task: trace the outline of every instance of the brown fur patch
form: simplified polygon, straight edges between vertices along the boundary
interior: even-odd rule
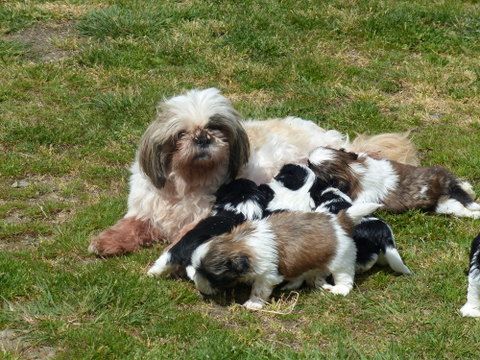
[[[294,212],[292,213],[283,213],[273,214],[269,219],[270,224],[276,235],[279,259],[279,271],[285,278],[290,279],[297,277],[307,271],[317,269],[323,271],[327,271],[326,266],[335,254],[337,243],[334,229],[331,223],[330,216],[322,213],[306,213]]]
[[[399,212],[414,208],[429,209],[437,205],[440,197],[448,195],[448,191],[451,185],[456,182],[456,177],[442,167],[418,167],[397,163],[399,162],[391,162],[392,166],[399,177],[399,182],[397,187],[392,191],[388,195],[384,200],[385,208],[395,212]]]
[[[131,252],[136,250],[142,246],[150,246],[155,242],[163,239],[161,234],[158,229],[151,225],[150,221],[131,218],[124,218],[120,220],[113,226],[99,234],[97,237],[93,238],[89,247],[89,251],[94,253],[99,256],[109,256],[118,255]]]
[[[333,180],[333,185],[342,191],[349,194],[354,199],[361,190],[359,179],[353,170],[350,165],[354,163],[362,164],[364,160],[356,154],[342,150],[330,149],[335,154],[333,160],[323,161],[318,164],[310,164],[309,166],[318,178],[324,181],[329,182]]]
[[[212,239],[211,245],[207,255],[202,259],[200,269],[206,273],[215,274],[223,273],[222,276],[226,276],[227,274],[231,277],[235,277],[235,280],[241,280],[241,276],[239,274],[231,273],[230,265],[240,258],[244,257],[248,259],[249,263],[255,261],[252,249],[247,244],[244,240],[251,236],[254,232],[255,228],[251,222],[246,222],[236,227],[229,233],[223,234]],[[245,272],[244,277],[249,275]],[[250,268],[248,272],[249,272],[253,269]]]

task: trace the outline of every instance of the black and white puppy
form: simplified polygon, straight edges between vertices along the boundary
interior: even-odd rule
[[[270,214],[274,212],[285,211],[298,211],[311,212],[314,208],[314,203],[310,193],[313,187],[317,187],[317,180],[315,175],[311,169],[304,165],[294,164],[287,164],[282,167],[277,175],[267,184],[260,185],[259,188],[265,195],[269,201],[266,206],[266,215]]]
[[[352,236],[357,249],[356,270],[357,273],[365,272],[372,268],[374,264],[387,265],[396,272],[403,274],[411,274],[410,270],[406,266],[397,250],[392,229],[386,222],[376,217],[370,216],[362,218],[361,222],[354,227]],[[317,209],[326,209],[335,214],[342,210],[352,206],[352,201],[348,196],[338,189],[330,187],[320,192],[312,191],[312,197]]]
[[[267,196],[271,193],[259,190],[257,185],[252,181],[245,179],[238,179],[220,187],[216,194],[216,200],[210,216],[200,221],[193,229],[188,232],[176,243],[171,247],[164,251],[154,264],[148,271],[148,275],[153,276],[158,276],[168,274],[183,269],[190,265],[193,252],[202,244],[214,237],[229,232],[236,226],[248,220],[260,219],[264,217],[264,209],[270,200]]]
[[[468,286],[467,301],[465,305],[460,309],[462,316],[467,317],[480,317],[480,233],[473,241],[471,246],[470,257],[469,271],[468,278]]]
[[[421,209],[442,214],[449,214],[462,217],[480,218],[480,204],[474,202],[475,195],[470,183],[460,180],[444,168],[440,167],[418,167],[404,164],[384,159],[377,159],[363,153],[359,154],[322,147],[318,147],[309,156],[310,167],[320,179],[327,181],[334,182],[336,187],[349,195],[355,203],[360,202],[375,202],[382,203],[387,210],[398,212],[414,209]]]

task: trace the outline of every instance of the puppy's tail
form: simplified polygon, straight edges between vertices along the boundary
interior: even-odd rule
[[[384,206],[382,204],[374,203],[354,203],[353,205],[346,210],[346,213],[351,219],[355,225],[360,223],[363,217],[369,215]]]
[[[150,276],[160,276],[170,274],[174,267],[171,261],[171,254],[169,251],[165,251],[155,262],[153,266],[148,270],[147,275]]]
[[[409,275],[412,273],[409,269],[404,263],[398,251],[395,247],[387,246],[389,247],[386,247],[385,255],[385,259],[390,268],[396,272],[402,274]]]
[[[357,136],[347,148],[347,150],[355,153],[364,152],[373,157],[380,158],[384,158],[415,166],[419,165],[418,153],[416,148],[409,137],[410,133],[406,132],[407,133],[387,133],[371,136],[361,134]]]

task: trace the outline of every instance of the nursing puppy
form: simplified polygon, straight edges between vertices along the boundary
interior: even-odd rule
[[[332,183],[338,188],[349,195],[355,203],[364,202],[376,202],[384,204],[386,209],[396,212],[401,212],[411,209],[421,209],[442,214],[449,214],[462,217],[480,218],[480,205],[474,202],[474,193],[470,184],[465,181],[461,181],[445,169],[441,167],[419,167],[403,164],[391,160],[373,158],[365,154],[359,154],[323,147],[319,147],[312,152],[309,157],[309,166],[320,179]]]
[[[355,225],[352,236],[357,249],[356,268],[357,273],[365,272],[371,269],[377,263],[381,265],[387,265],[396,272],[403,274],[411,274],[410,270],[405,265],[396,247],[393,232],[389,225],[384,221],[376,217],[368,216],[363,218],[359,224]],[[342,210],[352,206],[352,201],[346,194],[335,188],[330,187],[320,192],[312,192],[313,199],[318,209],[326,209],[335,214]]]
[[[313,171],[304,165],[294,164],[289,163],[283,166],[275,177],[267,184],[263,184],[259,186],[259,190],[263,192],[269,201],[266,205],[266,214],[281,211],[298,211],[311,212],[314,208],[314,203],[311,194],[312,189],[316,189],[320,186]]]
[[[149,270],[147,275],[154,276],[159,276],[181,271],[191,264],[191,258],[194,251],[202,244],[214,237],[231,231],[236,226],[248,220],[262,219],[264,215],[263,212],[269,199],[265,197],[265,193],[258,190],[257,185],[252,181],[245,179],[238,179],[220,187],[216,194],[216,201],[210,216],[200,221],[193,229],[189,231],[176,243],[171,247],[164,251]]]
[[[480,317],[480,233],[473,241],[471,246],[470,259],[469,273],[468,278],[468,286],[467,301],[465,305],[460,309],[462,316],[467,317]]]
[[[268,299],[274,287],[285,280],[294,281],[308,273],[317,279],[328,274],[333,274],[335,285],[321,284],[323,288],[335,294],[347,295],[353,286],[356,250],[351,234],[355,222],[359,222],[362,217],[376,210],[381,205],[375,204],[360,204],[334,215],[328,212],[285,212],[275,213],[262,220],[248,221],[234,228],[232,232],[218,236],[198,247],[192,255],[192,266],[187,267],[187,273],[194,281],[201,293],[212,294],[219,290],[233,287],[238,283],[252,283],[251,298],[243,305],[250,309],[260,309]]]

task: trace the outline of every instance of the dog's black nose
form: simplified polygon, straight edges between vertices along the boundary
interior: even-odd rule
[[[204,147],[208,146],[211,142],[211,138],[206,134],[202,133],[203,134],[198,135],[194,140],[196,144],[202,147]]]

